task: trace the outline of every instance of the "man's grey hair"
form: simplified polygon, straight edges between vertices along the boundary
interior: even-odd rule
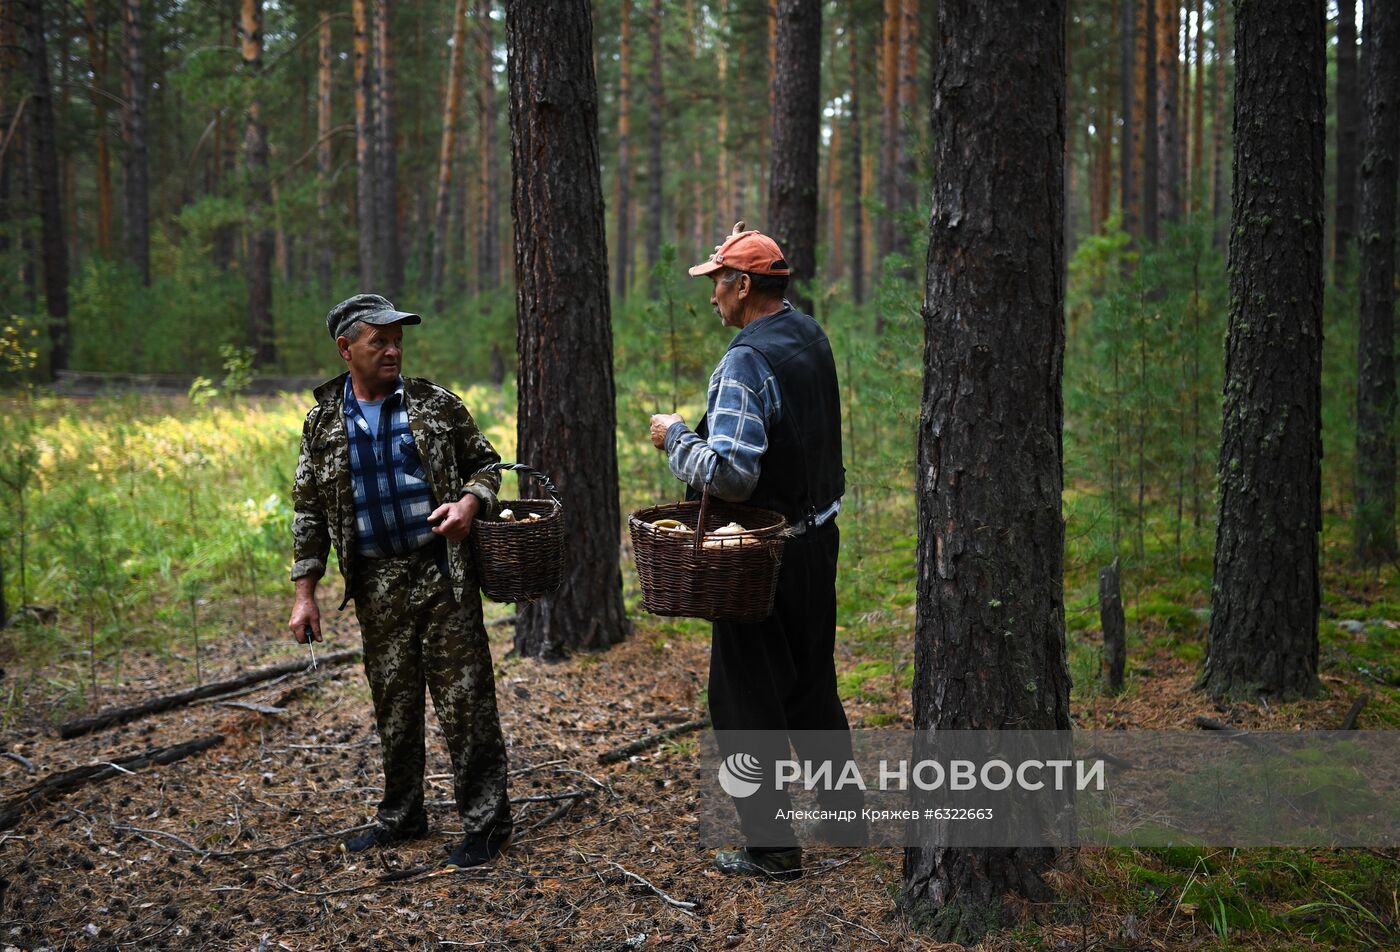
[[[785,275],[771,275],[759,274],[731,268],[726,268],[719,280],[727,286],[735,283],[741,275],[748,275],[754,292],[765,295],[780,297],[785,293],[789,285],[789,277]]]
[[[352,343],[356,341],[362,334],[366,326],[365,321],[356,320],[343,332],[342,336],[348,341]]]

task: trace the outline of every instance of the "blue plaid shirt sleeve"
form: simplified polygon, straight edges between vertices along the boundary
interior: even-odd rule
[[[674,424],[666,434],[665,446],[672,474],[699,492],[709,478],[713,495],[730,502],[741,502],[751,497],[761,474],[761,460],[769,445],[768,430],[781,418],[781,398],[775,377],[765,358],[754,349],[741,345],[728,350],[711,376],[707,399],[708,441],[684,424]]]

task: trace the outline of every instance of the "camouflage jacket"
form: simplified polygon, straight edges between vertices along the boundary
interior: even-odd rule
[[[293,492],[293,530],[294,562],[290,578],[324,575],[330,547],[334,545],[346,587],[345,606],[353,591],[356,550],[355,510],[343,398],[346,373],[315,388],[316,404],[306,416]],[[458,501],[467,491],[479,497],[483,504],[479,515],[491,515],[496,511],[499,473],[482,471],[500,459],[459,397],[423,378],[404,378],[405,403],[416,446],[425,463],[427,478],[437,502]],[[465,542],[448,545],[449,582],[460,601],[477,587],[474,567]]]

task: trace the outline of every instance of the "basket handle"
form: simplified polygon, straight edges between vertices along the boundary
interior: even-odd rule
[[[549,495],[552,501],[556,507],[562,509],[562,502],[558,489],[549,477],[543,473],[527,465],[516,462],[499,462],[488,465],[483,472],[500,472],[508,470],[519,472],[532,477],[539,481]]]
[[[694,555],[698,559],[700,554],[704,532],[705,519],[709,501],[711,484],[710,480],[706,480],[702,492],[693,548]]]

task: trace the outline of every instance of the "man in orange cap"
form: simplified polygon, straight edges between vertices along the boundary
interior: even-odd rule
[[[723,756],[736,752],[729,745],[745,742],[771,778],[776,760],[787,758],[789,738],[803,760],[839,760],[851,757],[848,723],[837,690],[834,656],[836,609],[835,583],[839,543],[836,521],[844,491],[839,396],[835,363],[827,336],[813,318],[796,310],[784,297],[791,271],[777,242],[740,222],[709,260],[689,269],[691,275],[713,279],[711,303],[724,325],[738,330],[710,380],[706,415],[693,431],[677,414],[653,414],[650,431],[654,446],[667,452],[671,472],[696,494],[709,482],[713,496],[783,513],[795,534],[786,543],[772,616],[757,624],[714,623],[708,692],[709,706]],[[714,865],[724,873],[789,879],[801,876],[801,854],[789,823],[773,818],[791,805],[785,791],[764,792],[735,802],[747,846],[717,853]],[[819,826],[817,834],[835,843],[858,843],[867,836],[863,823]],[[817,792],[824,808],[860,810],[860,792]]]

